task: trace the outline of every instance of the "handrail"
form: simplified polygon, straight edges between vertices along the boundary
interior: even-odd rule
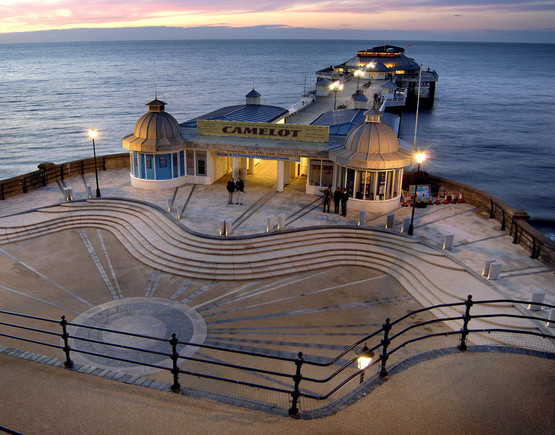
[[[40,335],[57,336],[63,340],[64,346],[11,334],[0,333],[2,337],[63,350],[66,354],[65,367],[74,366],[69,354],[73,352],[171,372],[174,381],[171,387],[173,391],[180,391],[179,375],[184,375],[291,395],[293,399],[289,414],[295,417],[299,412],[299,401],[301,397],[319,402],[330,399],[333,395],[348,388],[352,388],[353,380],[359,376],[361,384],[365,373],[372,367],[381,366],[379,376],[383,377],[388,375],[387,364],[390,357],[409,345],[440,337],[461,336],[459,350],[466,350],[468,334],[503,333],[513,336],[526,335],[549,339],[549,349],[555,349],[555,336],[549,333],[527,329],[516,329],[508,327],[482,328],[468,328],[471,319],[500,318],[513,318],[546,321],[533,315],[505,313],[489,313],[470,315],[470,308],[476,305],[487,305],[505,303],[529,305],[530,301],[500,299],[473,301],[470,295],[466,301],[446,304],[440,304],[415,310],[391,322],[387,319],[382,327],[352,344],[333,358],[324,363],[313,361],[306,361],[301,352],[297,358],[262,354],[188,342],[180,342],[173,333],[170,339],[131,333],[67,322],[63,316],[61,321],[0,310],[0,315],[12,316],[22,319],[29,319],[50,324],[56,323],[62,326],[62,334],[49,330],[1,321],[0,326],[22,330]],[[191,356],[180,356],[177,351],[177,345],[203,348],[225,353],[257,357],[251,361],[277,360],[294,364],[298,367],[294,376],[288,371],[271,370],[267,367],[223,362]],[[358,357],[352,355],[335,370],[323,377],[303,376],[301,370],[304,364],[324,368],[336,363],[363,343],[377,337],[380,333],[384,335],[381,341],[369,348],[368,352],[382,352],[366,369],[351,370]],[[75,328],[82,328],[165,342],[169,345],[169,352],[165,352],[71,335],[68,326]],[[139,361],[129,358],[81,349],[72,349],[69,345],[69,340],[77,340],[110,346],[133,351],[159,355],[173,361],[173,367],[151,362]],[[274,378],[287,378],[293,381],[292,390],[275,386],[215,375],[202,370],[202,367],[223,367],[235,371],[256,373]],[[390,330],[411,316],[431,310],[459,306],[466,306],[465,314],[436,318],[408,325],[389,337]],[[431,333],[409,338],[399,342],[409,331],[413,331],[431,324],[453,322],[463,320],[463,326],[459,331],[453,330]],[[320,394],[300,388],[301,381],[303,385],[310,384],[324,385],[333,382],[329,390]],[[198,370],[186,370],[178,367],[178,361],[189,361],[198,365]],[[541,302],[533,302],[536,306],[555,309],[555,305]],[[394,348],[389,346],[395,342]]]

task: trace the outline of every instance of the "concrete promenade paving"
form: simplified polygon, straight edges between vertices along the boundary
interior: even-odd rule
[[[215,430],[225,433],[297,433],[469,433],[555,433],[554,360],[514,354],[486,354],[469,352],[428,360],[396,374],[363,399],[327,418],[310,421],[297,421],[206,400],[178,396],[0,355],[0,426],[24,433],[154,433],[207,433]],[[27,239],[8,240],[0,244],[0,295],[3,309],[56,319],[63,312],[71,319],[102,305],[127,298],[158,298],[192,305],[206,320],[206,339],[211,344],[230,346],[240,337],[243,346],[257,346],[261,352],[294,352],[305,345],[315,358],[333,356],[348,343],[378,328],[386,317],[396,318],[422,306],[421,296],[414,294],[385,271],[341,264],[319,270],[294,270],[281,276],[261,279],[230,281],[185,276],[164,271],[130,254],[120,239],[106,229],[74,228]],[[546,291],[546,303],[555,303],[555,271],[534,259],[499,228],[500,224],[468,204],[448,204],[416,209],[414,239],[439,253],[466,274],[460,293],[436,295],[441,298],[462,300],[469,293],[475,300],[493,297],[529,300],[534,289]],[[227,205],[226,178],[210,186],[186,186],[166,191],[145,191],[130,187],[128,170],[114,170],[98,173],[103,198],[129,198],[167,209],[169,197],[171,216],[181,215],[180,223],[196,232],[217,236],[221,218],[233,219],[235,236],[265,233],[267,216],[286,215],[287,229],[356,226],[359,213],[350,210],[345,218],[335,213],[322,213],[320,198],[304,194],[304,178],[296,179],[278,194],[268,165],[247,178],[244,205]],[[94,185],[94,174],[84,174],[2,201],[0,208],[0,228],[16,220],[23,222],[35,209],[64,203],[63,186],[73,187],[75,199],[86,199],[86,184]],[[491,257],[502,263],[500,279],[488,281],[480,276],[484,262]],[[386,215],[367,215],[364,227],[384,229]],[[395,213],[395,226],[390,233],[399,233],[403,216],[409,216],[410,208],[400,208]],[[455,234],[454,249],[441,252],[444,234]],[[458,275],[446,268],[433,282],[446,281]],[[62,358],[30,343],[24,350]],[[153,314],[149,327],[159,331],[165,328]],[[299,338],[297,327],[301,325],[304,336]],[[250,327],[249,335],[236,335]],[[17,348],[15,342],[0,343]],[[545,319],[547,311],[538,314]]]
[[[121,434],[125,433],[148,434],[209,434],[213,433],[232,434],[375,434],[551,434],[555,433],[555,373],[553,360],[508,354],[476,354],[469,352],[427,361],[393,376],[367,396],[333,416],[314,420],[293,420],[289,418],[222,404],[211,400],[202,400],[124,384],[92,376],[0,355],[0,426],[25,434]]]

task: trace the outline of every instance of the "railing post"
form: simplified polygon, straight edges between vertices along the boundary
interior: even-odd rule
[[[505,212],[503,208],[501,209],[502,215],[502,222],[500,230],[503,231],[505,231]]]
[[[291,392],[292,398],[292,405],[288,412],[290,417],[297,418],[299,414],[298,404],[298,400],[300,396],[299,387],[300,382],[302,378],[301,369],[303,362],[304,364],[303,353],[299,351],[297,360],[295,361],[296,367],[296,373],[293,377],[294,383],[294,389],[292,393]]]
[[[532,259],[536,259],[538,257],[539,253],[540,252],[536,252],[537,248],[537,241],[535,237],[533,236],[532,235],[533,243],[531,255],[531,257]]]
[[[386,368],[386,363],[388,358],[388,354],[387,350],[390,343],[388,336],[391,329],[390,320],[391,319],[387,318],[383,326],[384,333],[384,337],[381,341],[382,347],[381,363],[381,367],[379,375],[380,377],[384,377],[388,375]]]
[[[494,211],[494,207],[495,207],[494,203],[492,199],[490,199],[490,213],[489,218],[492,219],[495,217]]]
[[[180,386],[178,377],[179,373],[179,369],[177,363],[179,355],[177,349],[178,340],[175,333],[172,333],[171,336],[170,343],[172,347],[172,352],[171,357],[173,364],[172,370],[171,371],[173,375],[173,383],[171,386],[171,390],[174,392],[179,392],[181,387]]]
[[[473,303],[472,299],[472,295],[468,295],[468,297],[465,302],[466,310],[463,316],[463,322],[464,320],[463,326],[461,330],[461,341],[459,347],[458,345],[459,350],[463,351],[467,350],[466,340],[469,333],[468,324],[471,318],[470,313],[470,308],[472,307]]]
[[[514,233],[513,244],[518,244],[518,225],[516,219],[514,222]]]
[[[66,360],[64,363],[65,367],[71,368],[74,364],[70,357],[70,352],[71,348],[69,345],[68,338],[69,340],[69,335],[67,331],[67,323],[68,323],[65,318],[65,316],[61,316],[61,319],[60,324],[62,327],[63,332],[61,336],[62,340],[63,338],[64,343],[63,352],[64,350],[66,356]]]

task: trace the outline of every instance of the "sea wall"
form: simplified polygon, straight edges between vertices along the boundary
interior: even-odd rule
[[[32,172],[0,181],[0,200],[27,192],[34,189],[48,185],[50,183],[78,174],[82,174],[95,171],[94,158],[90,158],[57,164],[47,162],[39,164],[37,171]],[[112,169],[129,167],[130,163],[129,157],[129,153],[116,154],[101,156],[97,157],[96,161],[97,171],[103,171]]]
[[[527,221],[531,217],[524,210],[513,208],[489,193],[466,184],[450,179],[432,175],[424,172],[420,174],[419,184],[429,184],[433,196],[445,192],[448,196],[463,194],[464,201],[488,213],[491,219],[496,219],[500,224],[500,231],[506,232],[513,237],[513,243],[523,245],[530,253],[532,258],[536,258],[555,269],[555,242],[531,226]],[[414,184],[413,174],[409,172],[404,174],[403,189],[408,190],[410,184]]]

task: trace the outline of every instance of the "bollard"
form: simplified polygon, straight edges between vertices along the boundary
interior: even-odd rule
[[[65,201],[69,201],[69,198],[68,200],[69,196],[68,189],[67,187],[64,187],[64,191]]]
[[[220,236],[224,236],[226,235],[225,226],[225,219],[220,219],[219,224],[219,234]]]
[[[73,193],[73,189],[70,187],[68,187],[69,201],[73,201],[74,198]]]
[[[531,311],[539,311],[543,308],[542,307],[541,305],[536,305],[536,303],[543,303],[544,301],[545,295],[545,291],[537,290],[533,292],[531,300],[532,303],[529,305],[528,309]]]
[[[181,208],[178,203],[176,209],[177,215],[177,219],[180,220],[181,220],[182,215],[181,212]]]
[[[491,259],[486,259],[484,265],[482,273],[482,276],[486,276],[486,278],[489,274],[491,264],[495,262],[497,260],[493,258],[489,258]]]
[[[233,219],[230,218],[225,220],[225,235],[228,236],[232,234]]]
[[[167,210],[169,214],[171,212],[172,204],[172,197],[168,197],[167,200]]]
[[[403,233],[407,233],[410,225],[411,217],[407,216],[408,217],[403,217],[402,223],[402,227],[401,232]]]
[[[454,238],[454,234],[448,234],[444,236],[443,250],[451,250],[453,247]]]
[[[267,227],[266,232],[273,232],[274,230],[274,216],[267,216]]]
[[[88,183],[86,186],[87,194],[87,196],[89,199],[92,198],[92,194],[91,187]]]
[[[366,211],[364,210],[360,210],[359,212],[358,221],[357,225],[359,226],[364,225],[366,218]]]
[[[285,214],[280,214],[278,217],[278,230],[284,230],[285,228],[286,222],[285,224],[286,216]]]
[[[550,311],[549,318],[547,323],[546,326],[553,328],[555,328],[555,310],[553,307]]]
[[[487,278],[489,280],[495,280],[499,278],[500,273],[502,264],[498,262],[494,262],[490,264],[489,272]]]
[[[394,220],[395,216],[394,213],[388,213],[386,217],[386,222],[385,229],[393,229],[394,227]]]

